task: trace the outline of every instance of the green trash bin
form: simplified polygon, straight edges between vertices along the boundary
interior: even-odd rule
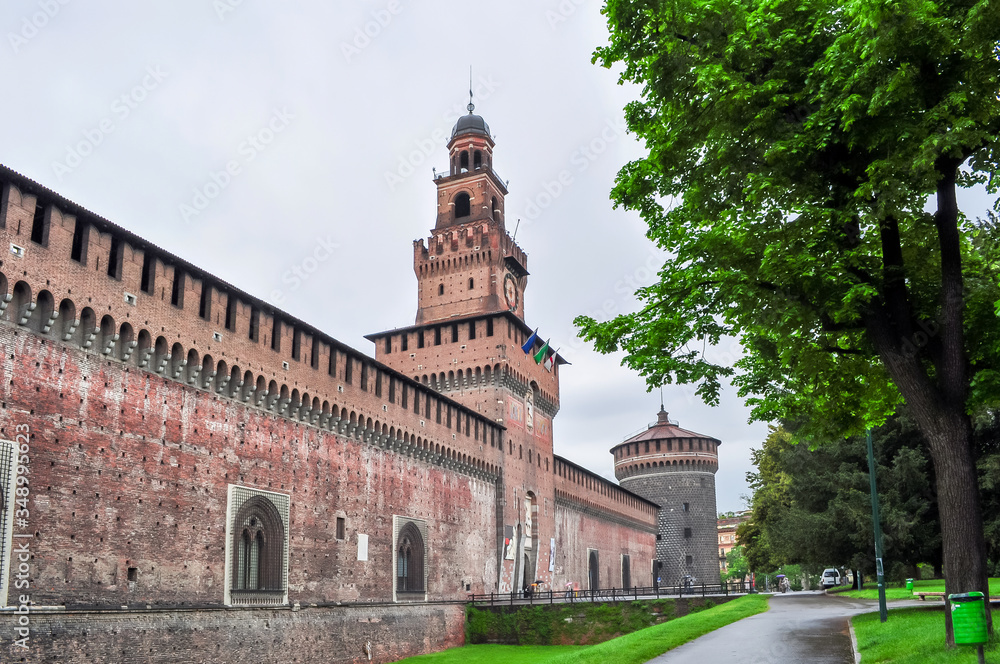
[[[962,594],[953,594],[948,597],[951,603],[952,619],[956,645],[979,645],[987,643],[988,639],[986,620],[984,595],[980,591]]]
[[[906,584],[905,586],[908,591],[912,591],[913,589],[913,579],[911,578],[907,578],[906,580]]]

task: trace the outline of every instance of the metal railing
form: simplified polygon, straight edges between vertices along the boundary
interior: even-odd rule
[[[469,594],[466,601],[474,604],[499,605],[529,604],[544,603],[627,601],[665,597],[669,598],[723,596],[746,594],[750,591],[747,583],[741,581],[722,584],[682,584],[670,586],[658,586],[585,590],[525,590],[509,593]]]

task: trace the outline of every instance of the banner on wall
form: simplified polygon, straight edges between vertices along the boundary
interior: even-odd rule
[[[520,401],[512,397],[507,399],[508,406],[507,410],[508,419],[507,423],[519,426],[523,426],[524,420],[524,406]]]
[[[515,545],[512,526],[504,526],[504,559],[509,560],[514,560],[515,549]]]
[[[525,540],[524,545],[526,549],[532,548],[532,544],[531,544],[533,536],[532,530],[533,526],[532,519],[532,501],[529,497],[524,500],[525,508],[524,526]]]
[[[546,417],[538,416],[534,419],[536,420],[535,433],[536,437],[546,440],[550,440],[551,436],[550,422]]]
[[[549,572],[553,572],[555,564],[555,538],[550,538],[550,545],[549,568]]]

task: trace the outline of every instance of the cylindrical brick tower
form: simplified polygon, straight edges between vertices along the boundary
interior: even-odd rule
[[[613,448],[616,476],[623,487],[660,505],[656,547],[661,585],[683,584],[687,579],[694,583],[719,583],[719,571],[715,478],[718,467],[718,448],[720,440],[684,429],[669,421],[667,412],[661,407],[656,422],[648,426],[647,430],[631,437]]]

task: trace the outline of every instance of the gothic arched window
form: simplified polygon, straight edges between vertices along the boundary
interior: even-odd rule
[[[250,497],[238,507],[233,522],[230,594],[235,603],[269,603],[271,595],[280,600],[285,591],[285,530],[284,519],[275,504],[265,495],[258,494]]]
[[[397,540],[396,555],[396,588],[398,593],[415,592],[424,592],[424,546],[423,539],[418,529],[413,522],[408,522],[401,529]]]

